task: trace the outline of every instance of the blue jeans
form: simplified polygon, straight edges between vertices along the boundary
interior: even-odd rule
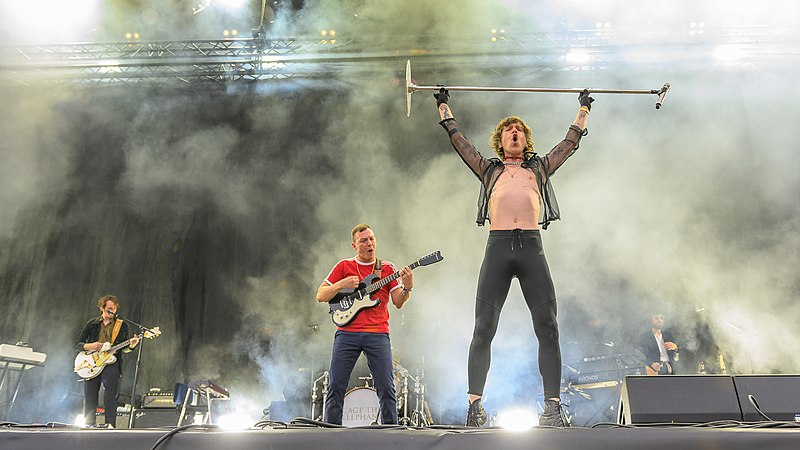
[[[330,381],[329,390],[325,400],[325,421],[334,424],[342,424],[344,399],[352,371],[362,351],[366,355],[367,363],[372,375],[376,392],[379,399],[381,420],[382,424],[397,424],[398,420],[397,402],[393,376],[392,355],[389,334],[364,332],[350,332],[339,330],[335,333],[330,369]]]

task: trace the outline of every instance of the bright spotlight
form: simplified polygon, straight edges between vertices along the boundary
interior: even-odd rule
[[[714,58],[721,61],[726,62],[733,62],[741,59],[744,55],[743,51],[739,48],[735,46],[729,45],[723,45],[716,48],[713,53]]]
[[[245,4],[245,0],[214,0],[214,5],[218,5],[230,10],[237,10],[241,8]]]
[[[75,419],[74,424],[77,426],[82,426],[80,427],[86,426],[86,422],[83,414],[78,414]]]
[[[232,413],[221,415],[216,422],[221,428],[229,430],[242,430],[250,428],[251,425],[255,423],[253,419],[247,415],[242,413]]]
[[[538,425],[538,415],[532,410],[519,408],[521,409],[511,409],[503,411],[498,414],[497,423],[502,428],[511,431],[523,431]]]
[[[320,35],[324,37],[325,36],[327,36],[327,30],[321,30]]]
[[[565,56],[566,62],[573,64],[583,64],[588,62],[591,60],[591,56],[587,53],[585,51],[572,49]]]

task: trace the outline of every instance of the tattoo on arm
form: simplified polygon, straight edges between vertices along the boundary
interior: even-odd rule
[[[577,126],[581,128],[585,128],[588,121],[588,114],[585,110],[580,110],[574,121],[573,125]]]
[[[442,104],[444,105],[440,105],[440,116],[442,120],[453,118],[453,116],[449,108],[446,104]]]

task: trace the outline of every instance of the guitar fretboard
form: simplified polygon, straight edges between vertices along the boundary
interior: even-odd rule
[[[396,271],[390,275],[378,281],[367,286],[364,290],[368,294],[372,294],[400,276],[400,272]],[[420,265],[419,260],[407,266],[412,270]]]

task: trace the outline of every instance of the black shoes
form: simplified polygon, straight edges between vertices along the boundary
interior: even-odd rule
[[[487,415],[481,403],[480,398],[470,403],[468,410],[465,426],[470,427],[479,427],[486,423],[487,419]]]
[[[556,400],[545,400],[545,404],[544,411],[539,419],[539,426],[545,426],[563,428],[571,426],[564,415],[560,401]]]

